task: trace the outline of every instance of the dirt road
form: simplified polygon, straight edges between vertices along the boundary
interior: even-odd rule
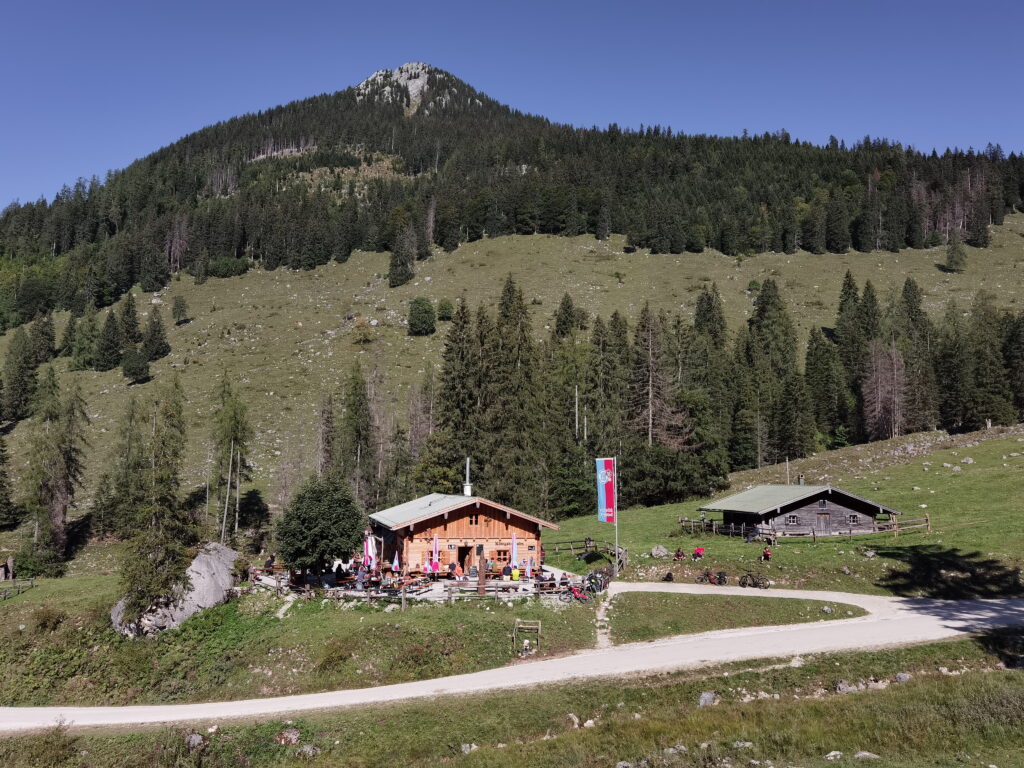
[[[729,594],[768,599],[798,598],[839,602],[860,606],[870,613],[863,617],[806,624],[746,628],[671,637],[657,641],[584,651],[568,656],[437,679],[369,688],[240,701],[192,704],[112,707],[0,707],[0,732],[39,729],[61,721],[74,726],[123,726],[177,722],[219,723],[234,717],[252,718],[454,694],[475,693],[601,677],[660,672],[740,660],[867,649],[939,640],[1002,626],[1024,626],[1024,599],[953,601],[890,598],[837,592],[789,590],[757,590],[697,585],[650,583],[614,583],[610,589],[612,595],[638,591],[705,594]]]

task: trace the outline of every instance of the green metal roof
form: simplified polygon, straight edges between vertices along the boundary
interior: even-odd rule
[[[441,514],[445,511],[465,504],[475,498],[462,495],[432,493],[427,495],[380,511],[370,515],[371,519],[392,529],[422,519],[426,516],[431,515]]]
[[[782,506],[831,490],[839,490],[826,485],[760,485],[702,506],[698,509],[710,511],[724,511],[762,514],[776,509]]]

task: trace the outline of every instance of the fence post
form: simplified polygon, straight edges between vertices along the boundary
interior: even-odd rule
[[[929,533],[932,531],[930,519],[930,514],[926,513],[925,515],[925,519],[927,524],[927,529]]]
[[[401,610],[405,611],[407,607],[407,587],[403,586],[401,590]]]

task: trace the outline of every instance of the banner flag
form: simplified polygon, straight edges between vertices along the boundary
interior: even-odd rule
[[[616,458],[600,458],[596,459],[598,506],[598,521],[614,523],[617,509],[616,488]]]

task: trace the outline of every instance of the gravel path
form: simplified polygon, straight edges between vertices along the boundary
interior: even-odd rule
[[[0,732],[39,729],[61,722],[76,726],[125,726],[177,722],[219,723],[231,718],[257,718],[290,713],[368,705],[409,699],[484,692],[593,678],[661,672],[750,659],[869,649],[934,641],[1003,626],[1024,626],[1024,599],[953,601],[891,598],[838,592],[794,590],[760,590],[671,583],[612,583],[611,595],[640,591],[699,594],[727,594],[770,599],[798,598],[838,602],[860,606],[870,613],[866,616],[807,624],[744,628],[670,637],[661,640],[583,651],[572,655],[430,680],[367,688],[250,700],[193,704],[111,707],[77,707],[65,706],[0,708]]]

